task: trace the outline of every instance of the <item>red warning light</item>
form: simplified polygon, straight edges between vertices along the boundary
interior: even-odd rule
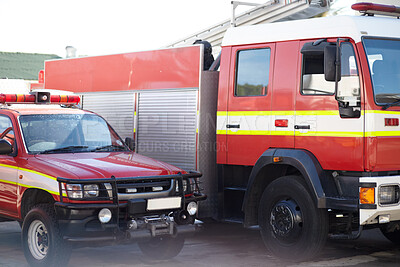
[[[80,97],[75,95],[51,95],[51,97],[49,93],[39,93],[35,94],[0,94],[0,104],[27,104],[44,103],[67,104],[67,105],[78,104],[80,101]]]
[[[352,9],[355,10],[359,11],[360,13],[372,15],[376,14],[385,15],[396,16],[400,16],[400,7],[395,6],[393,5],[389,5],[377,4],[366,2],[360,2],[362,3],[357,3],[352,5]]]

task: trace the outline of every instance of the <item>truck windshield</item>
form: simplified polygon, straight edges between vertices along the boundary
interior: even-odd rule
[[[59,153],[96,152],[125,151],[127,149],[119,137],[106,122],[106,121],[97,115],[89,114],[42,114],[40,115],[24,115],[20,116],[19,120],[21,127],[23,138],[28,152],[34,154]]]
[[[379,39],[365,38],[363,41],[367,56],[370,69],[375,99],[375,103],[383,105],[390,105],[392,102],[394,106],[400,104],[400,39]]]

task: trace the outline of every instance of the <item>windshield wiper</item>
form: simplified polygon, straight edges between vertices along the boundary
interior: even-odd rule
[[[389,103],[387,104],[382,107],[382,110],[385,110],[389,108],[390,107],[394,106],[398,104],[400,104],[400,99],[398,99],[398,100],[392,103]]]
[[[126,147],[118,145],[104,145],[106,146],[101,146],[94,149],[91,151],[94,152],[104,150],[109,151],[111,148],[111,151],[125,151],[126,149]]]
[[[88,148],[88,146],[84,146],[80,145],[81,146],[70,146],[59,148],[51,149],[42,151],[37,154],[44,154],[60,152],[74,152],[75,149],[79,149]]]

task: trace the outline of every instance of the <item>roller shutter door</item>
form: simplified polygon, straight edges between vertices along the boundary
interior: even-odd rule
[[[117,92],[99,92],[81,93],[82,97],[82,106],[84,109],[92,111],[98,114],[108,121],[108,122],[119,135],[124,139],[127,137],[133,138],[134,120],[134,115],[135,97],[133,91],[121,91]]]
[[[144,155],[166,162],[186,170],[194,170],[196,167],[196,139],[197,117],[197,102],[198,90],[186,90],[184,91],[170,91],[150,92],[140,93],[138,98],[137,125],[137,152]]]

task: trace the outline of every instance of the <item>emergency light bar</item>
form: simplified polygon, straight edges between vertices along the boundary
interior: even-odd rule
[[[0,94],[0,104],[39,104],[43,103],[44,104],[68,104],[66,105],[78,104],[80,101],[80,97],[75,95],[52,95],[48,92],[36,92],[33,94]]]
[[[352,9],[360,12],[366,15],[376,15],[374,14],[382,15],[386,15],[399,17],[400,15],[400,7],[392,5],[374,4],[375,3],[364,2],[360,2],[362,3],[357,3],[352,5]]]

